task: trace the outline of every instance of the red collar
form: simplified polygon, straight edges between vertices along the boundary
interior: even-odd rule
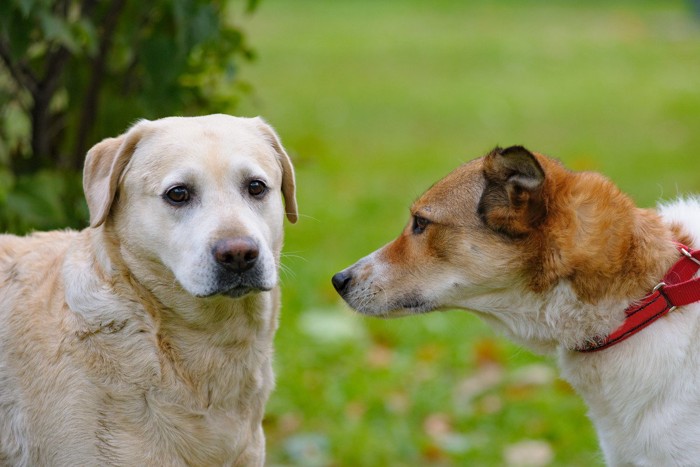
[[[604,349],[616,344],[635,334],[653,322],[671,311],[677,307],[700,301],[700,277],[692,279],[700,267],[700,250],[691,251],[683,245],[678,244],[681,257],[671,268],[651,293],[625,310],[626,318],[622,325],[606,337],[594,338],[587,342],[584,347],[575,349],[581,352],[592,352]]]

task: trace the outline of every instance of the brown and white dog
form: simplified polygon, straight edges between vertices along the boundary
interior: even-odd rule
[[[297,220],[293,166],[271,127],[261,120],[212,115],[139,122],[121,136],[104,140],[89,151],[84,170],[84,188],[90,212],[90,226],[84,230],[38,233],[25,237],[0,235],[0,465],[27,466],[205,466],[263,466],[266,453],[261,425],[265,404],[273,385],[272,342],[279,318],[278,269],[283,237],[284,195],[288,220]]]
[[[411,207],[411,220],[398,238],[333,277],[333,285],[350,306],[369,316],[393,317],[454,308],[471,310],[518,342],[538,352],[557,353],[562,374],[586,400],[608,464],[644,466],[700,465],[700,305],[694,303],[676,309],[625,341],[596,352],[579,352],[612,333],[626,320],[626,308],[651,292],[681,255],[675,241],[694,249],[700,248],[700,198],[683,199],[655,210],[641,209],[607,179],[596,173],[577,173],[566,170],[559,162],[517,146],[493,151],[458,168],[423,194]]]

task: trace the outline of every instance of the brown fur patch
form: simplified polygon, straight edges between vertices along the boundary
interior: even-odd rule
[[[542,195],[548,212],[542,223],[528,238],[524,248],[538,253],[530,258],[528,270],[532,290],[542,292],[563,279],[570,280],[575,291],[582,300],[595,303],[604,298],[618,298],[644,294],[671,264],[675,254],[671,239],[655,211],[638,209],[631,199],[600,173],[571,173],[557,162],[540,155],[537,156],[546,173]]]

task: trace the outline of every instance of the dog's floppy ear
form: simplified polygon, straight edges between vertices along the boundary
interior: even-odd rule
[[[91,148],[86,157],[83,173],[83,187],[90,214],[90,227],[97,227],[105,221],[109,213],[115,197],[120,177],[131,157],[137,145],[143,134],[146,120],[142,120],[120,137],[105,139]]]
[[[505,149],[497,148],[483,158],[483,173],[486,180],[486,186],[479,203],[478,211],[486,225],[497,231],[513,237],[517,237],[525,235],[540,223],[546,215],[546,207],[542,194],[545,177],[544,171],[534,155],[522,146],[512,146]]]
[[[290,158],[283,147],[278,136],[271,126],[262,118],[258,117],[255,120],[256,126],[260,129],[275,151],[282,170],[282,193],[285,200],[285,204],[286,216],[291,223],[296,223],[298,216],[298,211],[296,198],[294,169]]]

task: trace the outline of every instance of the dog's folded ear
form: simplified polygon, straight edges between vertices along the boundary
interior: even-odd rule
[[[148,122],[147,120],[141,120],[128,131],[118,137],[105,139],[91,148],[86,157],[83,173],[83,187],[90,214],[90,227],[97,227],[105,221],[109,213],[114,200],[121,175],[132,156]]]
[[[545,177],[544,171],[534,155],[522,146],[512,146],[505,149],[497,148],[483,158],[483,173],[486,180],[486,185],[481,197],[478,208],[479,214],[487,226],[499,232],[512,237],[518,237],[526,235],[546,217],[546,207],[542,194]]]
[[[296,223],[298,216],[295,187],[295,175],[292,163],[290,158],[282,145],[278,136],[272,127],[263,118],[257,117],[254,119],[257,126],[262,132],[275,151],[282,170],[282,192],[285,202],[286,216],[291,223]]]

